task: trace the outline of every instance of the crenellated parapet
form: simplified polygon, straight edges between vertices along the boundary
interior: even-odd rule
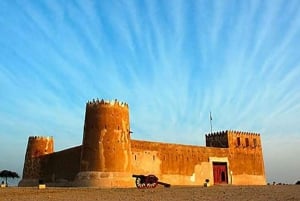
[[[116,99],[114,100],[110,100],[112,101],[101,99],[100,101],[97,97],[97,99],[92,99],[92,100],[87,102],[87,106],[88,108],[93,107],[91,108],[102,106],[110,106],[123,107],[128,108],[128,104],[124,102],[121,102]]]
[[[228,132],[226,131],[218,131],[220,132],[216,132],[208,134],[205,135],[206,139],[206,146],[209,147],[213,147],[228,148]]]
[[[243,131],[230,130],[226,130],[224,131],[220,131],[207,134],[205,135],[208,137],[219,136],[223,136],[229,134],[244,135],[260,136],[260,134],[258,133]]]
[[[226,131],[231,134],[240,135],[256,136],[260,136],[260,134],[258,133],[253,132],[241,131],[231,130]]]
[[[206,134],[206,146],[210,147],[214,147],[229,148],[229,147],[234,148],[238,147],[249,148],[261,147],[260,134],[258,133],[240,131],[228,130],[225,131],[221,131],[208,134]]]
[[[229,130],[228,133],[229,142],[230,142],[232,148],[251,148],[251,149],[255,148],[260,148],[261,146],[261,141],[260,134],[258,133],[251,132],[237,131]]]

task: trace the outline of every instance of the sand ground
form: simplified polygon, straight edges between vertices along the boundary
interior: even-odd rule
[[[190,201],[197,200],[206,201],[219,200],[217,201],[233,200],[240,201],[238,200],[248,201],[252,200],[263,201],[269,200],[276,201],[274,200],[283,201],[300,201],[300,185],[284,185],[282,186],[214,186],[206,188],[204,187],[179,187],[175,186],[170,188],[158,187],[154,189],[144,189],[142,190],[133,188],[127,189],[110,189],[88,188],[52,188],[48,187],[45,189],[38,190],[37,188],[30,187],[26,188],[16,187],[0,188],[0,201],[54,201],[93,201],[97,200],[136,201],[164,201],[168,200],[173,201]]]

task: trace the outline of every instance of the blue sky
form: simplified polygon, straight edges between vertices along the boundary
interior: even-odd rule
[[[22,169],[28,136],[33,135],[53,136],[55,140],[55,149],[59,150],[81,144],[86,102],[94,98],[115,99],[129,103],[132,137],[138,139],[200,145],[204,146],[205,133],[210,131],[209,112],[212,112],[214,131],[231,129],[261,133],[267,177],[269,181],[294,183],[299,177],[300,162],[299,158],[300,150],[300,83],[300,4],[298,0],[280,1],[276,0],[254,1],[153,1],[58,1],[54,0],[34,1],[15,1],[5,0],[0,2],[0,136],[1,143],[0,156],[0,169],[12,169],[22,174]]]

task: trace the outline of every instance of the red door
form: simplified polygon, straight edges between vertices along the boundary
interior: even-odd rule
[[[213,165],[213,172],[214,180],[214,184],[226,184],[228,183],[227,170],[227,165],[226,163],[214,162]]]

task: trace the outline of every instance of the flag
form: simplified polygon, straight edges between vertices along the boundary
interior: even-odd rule
[[[211,111],[210,114],[210,121],[212,121]]]

